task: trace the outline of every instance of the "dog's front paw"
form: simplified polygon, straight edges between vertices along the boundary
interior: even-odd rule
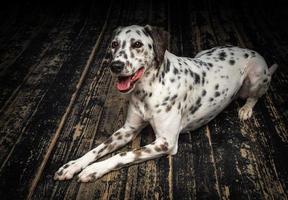
[[[249,119],[252,115],[253,112],[251,107],[247,106],[244,105],[243,107],[239,109],[239,113],[238,114],[241,121],[243,121]]]
[[[54,178],[54,180],[67,180],[73,178],[74,174],[79,172],[81,171],[83,166],[80,164],[82,163],[76,160],[75,161],[71,161],[59,168],[59,170],[55,173]]]
[[[78,182],[90,182],[94,181],[110,171],[108,166],[105,166],[104,163],[100,162],[96,163],[95,163],[85,168],[78,176],[79,177]]]

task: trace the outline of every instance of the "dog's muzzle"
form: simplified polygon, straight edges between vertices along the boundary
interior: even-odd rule
[[[111,71],[116,74],[118,74],[122,71],[124,67],[124,63],[119,61],[114,61],[116,62],[112,62],[110,66]]]

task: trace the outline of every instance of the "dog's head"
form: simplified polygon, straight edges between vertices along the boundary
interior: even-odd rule
[[[116,86],[119,91],[124,93],[128,93],[132,91],[135,87],[136,82],[140,79],[148,68],[154,65],[160,65],[164,57],[165,50],[167,49],[168,44],[168,40],[169,34],[165,31],[159,28],[147,25],[144,27],[134,25],[126,27],[118,27],[115,31],[111,42],[109,48],[109,66],[113,74],[117,76],[117,81]]]

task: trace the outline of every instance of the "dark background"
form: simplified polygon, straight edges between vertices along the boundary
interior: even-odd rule
[[[204,1],[135,1],[131,0],[81,1],[42,1],[11,1],[1,2],[0,11],[0,199],[7,199],[89,199],[284,199],[288,198],[288,167],[287,163],[288,147],[288,84],[288,22],[288,8],[283,1],[230,1],[226,0]],[[177,55],[192,57],[202,50],[221,45],[230,44],[256,50],[271,64],[277,62],[280,66],[273,78],[269,90],[255,106],[253,117],[244,123],[239,121],[237,112],[244,102],[239,100],[234,102],[209,124],[195,131],[182,134],[179,139],[179,152],[174,156],[165,157],[113,172],[91,184],[79,184],[75,179],[64,182],[53,182],[54,172],[63,164],[84,154],[90,149],[103,141],[123,124],[126,114],[127,100],[114,89],[114,83],[107,68],[102,63],[114,28],[133,24],[161,26],[171,33],[169,50]],[[149,126],[129,145],[118,152],[142,146],[153,141],[153,131]]]

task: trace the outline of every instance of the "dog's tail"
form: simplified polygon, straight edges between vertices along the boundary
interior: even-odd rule
[[[277,70],[278,66],[279,65],[275,63],[275,64],[272,65],[269,69],[270,74],[273,75],[276,70]]]

